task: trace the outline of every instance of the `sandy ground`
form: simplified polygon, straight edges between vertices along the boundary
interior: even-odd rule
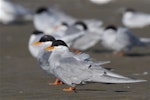
[[[116,72],[120,74],[138,79],[144,79],[149,80],[144,83],[128,84],[105,84],[95,83],[77,87],[77,93],[72,92],[70,93],[61,91],[66,85],[53,86],[49,86],[48,83],[54,81],[54,77],[50,76],[46,74],[39,68],[37,64],[36,59],[32,58],[32,57],[28,51],[28,40],[31,33],[34,29],[32,23],[24,23],[26,24],[4,25],[0,25],[0,99],[3,100],[79,100],[139,100],[150,100],[150,48],[134,48],[131,53],[126,56],[122,57],[118,57],[112,56],[111,52],[107,51],[99,45],[98,45],[91,49],[85,52],[90,54],[92,58],[94,58],[97,60],[110,60],[111,64],[106,65],[103,67],[113,68],[115,73]],[[40,6],[46,6],[57,5],[67,13],[75,17],[80,18],[93,18],[102,19],[105,25],[113,24],[118,25],[122,25],[121,18],[118,13],[118,9],[122,7],[129,7],[134,8],[138,10],[150,13],[150,0],[117,0],[111,4],[100,6],[92,4],[85,0],[12,0],[12,1],[20,4],[30,8],[34,10]],[[135,33],[135,35],[142,37],[150,37],[150,27],[146,27],[142,29],[132,29],[131,31]]]

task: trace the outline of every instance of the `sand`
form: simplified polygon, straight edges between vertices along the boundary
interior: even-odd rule
[[[143,83],[127,84],[104,84],[98,83],[88,84],[83,86],[79,86],[76,93],[74,92],[63,92],[62,89],[69,86],[65,85],[53,86],[49,86],[48,83],[54,81],[54,77],[47,74],[40,69],[36,61],[30,54],[28,50],[28,40],[30,35],[34,29],[32,22],[20,24],[10,25],[0,25],[0,99],[3,100],[150,100],[150,48],[141,48],[137,47],[132,49],[131,53],[130,53],[123,57],[112,56],[112,54],[110,51],[106,51],[102,46],[97,44],[96,46],[84,52],[89,53],[92,58],[97,60],[106,61],[111,61],[111,63],[104,66],[104,67],[109,68],[113,68],[113,71],[120,74],[137,79],[144,79],[149,81]],[[117,0],[111,4],[99,6],[91,3],[86,0],[11,0],[14,2],[30,8],[34,10],[40,6],[49,6],[56,5],[67,13],[75,17],[80,18],[95,18],[103,20],[105,25],[113,24],[118,26],[122,26],[121,17],[118,13],[118,9],[122,7],[130,7],[145,12],[150,13],[150,0]],[[141,37],[150,37],[150,26],[140,29],[130,29],[134,34]]]

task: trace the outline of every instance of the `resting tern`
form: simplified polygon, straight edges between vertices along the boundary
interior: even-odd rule
[[[52,28],[52,27],[56,25],[58,25],[63,22],[65,22],[69,23],[69,22],[73,23],[72,20],[74,21],[72,17],[72,19],[68,16],[57,10],[53,8],[40,7],[40,9],[39,7],[34,15],[33,22],[34,26],[37,30],[44,31],[42,32],[49,34],[47,33],[51,33],[54,31],[50,29]]]
[[[59,28],[57,27],[63,23],[67,23],[69,27],[71,24],[71,26],[79,20],[80,19],[76,19],[70,16],[59,10],[55,8],[52,8],[40,7],[36,12],[34,15],[33,22],[36,29],[44,32],[45,33],[50,34],[54,32],[56,27],[56,29],[61,29]],[[88,27],[90,31],[91,29],[92,31],[93,27],[98,27],[102,25],[104,23],[100,20],[92,19],[88,19],[84,20],[86,19],[82,20],[82,18],[81,21],[83,21]]]
[[[29,49],[30,54],[35,58],[37,58],[40,52],[40,48],[36,48],[38,47],[31,44],[34,42],[39,41],[42,36],[46,35],[44,32],[40,31],[34,31],[31,35],[29,39],[28,47]],[[71,45],[74,40],[84,34],[84,32],[78,32],[78,33],[67,35],[62,35],[62,37],[60,33],[60,35],[58,34],[52,34],[52,36],[56,39],[61,39],[65,41],[68,45]]]
[[[130,32],[127,28],[119,27],[118,28],[112,25],[111,25],[107,27],[106,27],[103,32],[103,34],[101,40],[102,45],[106,48],[114,51],[115,54],[119,54],[121,57],[123,54],[123,53],[128,51],[133,47],[135,46],[148,47],[150,46],[150,39],[144,40],[146,39],[136,37],[135,35]]]
[[[52,43],[55,39],[55,38],[49,35],[43,35],[40,39],[39,41],[34,41],[32,44],[33,47],[36,47],[37,50],[39,50],[39,52],[37,56],[37,60],[39,65],[40,65],[40,68],[46,72],[48,74],[50,74],[50,69],[48,60],[51,54],[51,51],[45,51],[44,48],[52,44]],[[60,82],[56,77],[55,82],[51,83],[48,84],[50,85],[55,85],[62,84],[62,82]]]
[[[33,12],[28,9],[21,6],[13,3],[8,0],[0,0],[0,22],[4,24],[8,24],[19,20],[19,21],[22,20],[20,21],[25,20],[32,20]]]
[[[89,0],[90,2],[101,5],[103,4],[107,4],[113,1],[114,0]]]
[[[144,82],[147,80],[136,80],[116,74],[105,69],[100,66],[99,66],[93,62],[88,59],[89,60],[85,60],[77,58],[76,55],[69,51],[69,49],[67,45],[64,41],[60,40],[55,40],[57,41],[53,41],[52,45],[44,49],[51,51],[52,51],[51,55],[49,59],[49,62],[51,73],[52,74],[56,77],[60,79],[61,81],[70,86],[68,89],[63,89],[63,91],[71,91],[75,89],[77,85],[81,84],[85,84],[88,82],[94,82],[111,83],[133,83],[140,82]],[[101,64],[99,64],[99,65],[103,65]]]
[[[34,31],[32,35],[31,36],[29,45],[30,49],[29,49],[31,53],[32,54],[36,55],[35,57],[37,58],[38,64],[39,64],[41,69],[45,71],[46,73],[50,74],[51,71],[49,65],[48,58],[50,57],[51,53],[51,51],[46,51],[43,49],[47,46],[51,45],[52,43],[55,39],[55,38],[49,35],[44,35],[42,32],[38,31]],[[75,57],[77,57],[84,60],[88,59],[89,56],[85,54],[80,54],[79,56],[79,54]],[[61,84],[61,83],[57,78],[54,83],[48,83],[51,85],[56,85]]]
[[[101,34],[102,30],[100,27],[97,26],[100,26],[100,22],[96,22],[98,23],[95,25],[94,24],[96,20],[85,20],[85,22],[83,21],[77,21],[72,25],[68,26],[70,25],[63,24],[59,25],[58,32],[57,30],[52,34],[56,35],[56,33],[59,37],[59,35],[64,36],[74,35],[78,33],[78,34],[81,33],[82,33],[82,34],[71,42],[69,46],[70,47],[74,49],[81,50],[86,50],[90,48],[96,44],[97,43],[98,43],[101,38]],[[64,27],[68,27],[67,28],[66,30],[61,30],[65,28]],[[60,39],[63,40],[66,42],[64,39]],[[88,23],[90,24],[87,24]],[[68,42],[67,43],[68,45]]]
[[[32,45],[34,41],[35,42],[40,40],[42,36],[44,36],[43,32],[39,31],[36,31],[32,32],[32,33],[29,39],[28,48],[31,55],[35,58],[37,58],[40,51],[40,49],[35,46]]]
[[[141,12],[136,11],[132,9],[126,9],[123,13],[122,21],[125,26],[131,28],[142,28],[146,26],[150,25],[150,14],[148,14]]]

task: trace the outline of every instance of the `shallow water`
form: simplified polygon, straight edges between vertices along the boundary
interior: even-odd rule
[[[77,100],[77,99],[82,100],[86,99],[87,100],[94,100],[92,99],[99,100],[150,100],[150,48],[134,48],[129,55],[122,57],[118,57],[112,56],[111,52],[104,51],[106,50],[98,45],[91,49],[85,52],[90,54],[93,59],[100,60],[110,60],[111,64],[106,65],[103,67],[113,68],[115,73],[116,72],[120,74],[138,79],[144,79],[149,81],[143,83],[127,84],[103,84],[97,83],[89,84],[82,86],[77,87],[77,93],[73,92],[70,93],[62,91],[62,88],[67,87],[66,85],[53,86],[49,86],[48,83],[50,81],[54,81],[54,77],[48,75],[43,72],[38,66],[35,59],[29,54],[27,46],[28,46],[28,40],[31,33],[34,29],[32,23],[24,23],[26,24],[4,25],[0,25],[0,60],[0,99],[3,100],[49,100],[47,99],[54,100],[68,100],[72,99]],[[90,3],[86,0],[21,0],[11,0],[34,10],[40,6],[46,6],[55,5],[59,7],[69,14],[78,18],[95,18],[104,20],[104,25],[114,24],[115,25],[121,25],[121,18],[118,14],[118,8],[123,7],[131,7],[144,12],[150,13],[150,0],[117,0],[111,4],[100,6]],[[142,29],[133,29],[131,30],[135,35],[143,37],[150,37],[150,28],[149,26]]]

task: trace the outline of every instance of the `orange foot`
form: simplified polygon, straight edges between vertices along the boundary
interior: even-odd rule
[[[76,50],[75,53],[76,54],[80,53],[80,51],[78,50]]]
[[[60,80],[56,78],[54,83],[49,83],[49,85],[60,85],[64,83],[60,81],[58,81]]]
[[[76,89],[72,87],[68,87],[70,88],[64,88],[63,91],[67,92],[71,92]]]

